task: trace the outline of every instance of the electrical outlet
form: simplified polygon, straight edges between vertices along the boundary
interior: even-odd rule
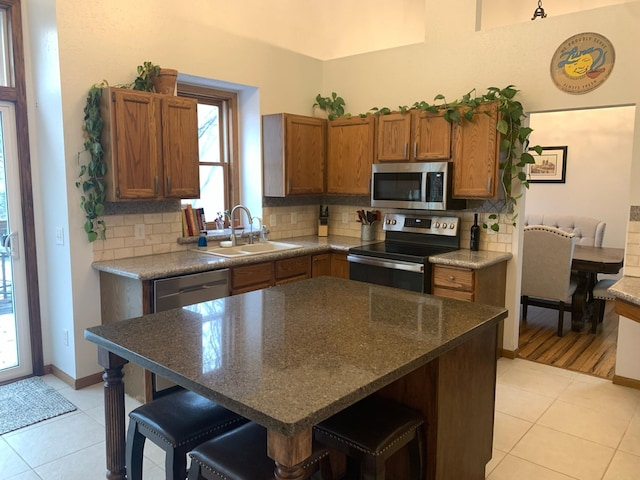
[[[68,347],[69,345],[69,330],[65,329],[63,331],[63,337],[64,345]]]
[[[56,227],[55,232],[55,243],[58,245],[64,245],[64,231],[63,227]]]
[[[292,212],[291,215],[291,224],[297,224],[297,214],[296,212]]]
[[[135,224],[134,228],[134,232],[135,240],[144,240],[145,238],[145,224]]]
[[[277,223],[276,218],[277,218],[276,214],[270,214],[269,219],[269,226],[272,227],[276,226]]]
[[[343,212],[342,217],[342,222],[343,224],[347,224],[349,223],[349,219],[348,212]]]

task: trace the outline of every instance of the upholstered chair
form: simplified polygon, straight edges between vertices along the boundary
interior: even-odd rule
[[[569,233],[575,234],[575,244],[580,245],[602,247],[606,226],[606,222],[590,217],[571,215],[541,214],[528,213],[525,217],[524,226],[543,225],[554,227]]]
[[[566,304],[572,304],[572,296],[578,284],[571,278],[571,266],[575,242],[575,234],[565,232],[557,228],[540,225],[524,227],[522,260],[523,258],[521,297],[521,301],[523,308],[523,320],[526,320],[528,304],[559,310],[557,336],[563,336],[563,321]]]

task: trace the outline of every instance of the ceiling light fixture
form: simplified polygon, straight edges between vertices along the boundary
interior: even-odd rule
[[[539,17],[542,18],[546,18],[547,16],[542,6],[542,0],[538,0],[538,6],[535,10],[533,16],[530,20],[534,20]]]

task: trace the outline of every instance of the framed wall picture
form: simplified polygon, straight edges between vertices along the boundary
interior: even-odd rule
[[[533,156],[536,162],[533,164],[527,164],[527,175],[529,183],[565,183],[566,175],[567,146],[557,146],[553,147],[542,147],[542,154],[538,155],[533,149],[529,149],[529,153]]]

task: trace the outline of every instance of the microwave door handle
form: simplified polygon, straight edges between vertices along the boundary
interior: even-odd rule
[[[421,200],[422,202],[426,202],[429,197],[428,187],[430,186],[428,180],[429,175],[428,172],[424,172],[422,176],[422,186],[421,190],[422,192],[422,196]]]

